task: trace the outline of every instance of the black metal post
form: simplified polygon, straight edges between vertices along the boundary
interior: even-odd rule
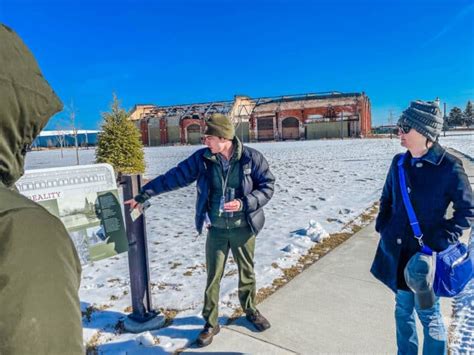
[[[125,222],[129,248],[128,252],[130,279],[132,306],[133,311],[129,318],[140,323],[145,322],[156,316],[157,312],[152,309],[151,290],[150,285],[147,243],[145,223],[145,219],[143,214],[133,221],[130,215],[130,208],[127,204],[125,207]],[[128,200],[134,197],[139,191],[141,187],[141,175],[123,175],[121,181],[123,188],[124,200]]]

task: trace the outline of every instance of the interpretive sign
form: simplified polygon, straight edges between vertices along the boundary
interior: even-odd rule
[[[114,174],[113,168],[107,164],[90,165],[43,169],[26,171],[24,175],[16,184],[19,191],[25,196],[41,205],[62,221],[74,243],[82,263],[83,264],[109,257],[128,250],[128,245],[121,205]]]

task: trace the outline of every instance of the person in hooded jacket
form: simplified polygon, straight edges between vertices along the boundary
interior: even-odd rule
[[[438,104],[432,102],[415,101],[404,111],[397,124],[402,146],[408,149],[403,166],[405,171],[407,190],[421,229],[424,244],[437,252],[444,250],[452,243],[456,243],[464,230],[470,228],[474,217],[474,203],[471,187],[461,161],[441,147],[437,140],[444,124]],[[405,278],[405,269],[410,260],[421,248],[413,233],[401,194],[397,164],[402,154],[397,154],[393,160],[386,179],[380,202],[380,208],[375,227],[381,236],[371,269],[371,273],[395,293],[395,303],[396,339],[399,354],[418,354],[418,342],[414,315],[416,311],[422,325],[424,334],[423,354],[447,354],[447,335],[440,310],[439,298],[434,296],[433,291],[427,289],[423,295],[412,292]],[[447,209],[451,202],[454,212],[451,218],[446,217]],[[430,283],[423,282],[427,288]]]
[[[187,186],[196,181],[197,193],[195,220],[196,229],[200,235],[205,224],[209,224],[206,246],[207,281],[204,298],[203,316],[206,322],[197,340],[198,346],[205,346],[211,343],[213,336],[219,332],[218,315],[219,292],[226,261],[230,249],[239,271],[239,300],[248,320],[253,324],[257,331],[263,331],[270,328],[270,323],[256,308],[256,283],[253,263],[256,236],[264,226],[263,206],[267,204],[273,195],[275,179],[264,156],[256,150],[243,145],[236,136],[233,124],[224,114],[213,114],[207,121],[203,141],[208,147],[197,151],[174,168],[152,180],[142,187],[141,193],[131,200],[125,202],[135,208],[153,196]],[[229,189],[233,189],[235,197],[226,198]]]
[[[0,354],[12,355],[37,354],[83,354],[82,324],[78,290],[80,284],[81,266],[73,243],[61,222],[42,207],[18,193],[15,188],[15,182],[23,175],[25,154],[35,138],[46,124],[51,116],[62,109],[62,104],[42,75],[34,57],[16,33],[5,25],[0,24],[0,244]]]

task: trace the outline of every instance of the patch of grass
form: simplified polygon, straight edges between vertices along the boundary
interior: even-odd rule
[[[256,303],[258,304],[269,296],[274,292],[274,288],[272,287],[266,287],[258,290],[256,297]]]
[[[196,264],[196,265],[188,267],[187,268],[187,269],[192,270],[196,270],[201,268],[205,268],[205,264]]]
[[[239,318],[244,314],[241,308],[237,308],[233,313],[228,319],[226,324],[229,325],[235,321]]]
[[[227,272],[224,276],[225,277],[233,276],[234,275],[238,274],[238,270],[236,269],[232,270],[231,270]]]
[[[302,271],[301,258],[300,259],[297,265],[287,268],[282,269],[284,277],[288,280],[290,280],[292,279]]]
[[[163,326],[163,327],[167,327],[171,325],[172,324],[174,319],[179,312],[178,310],[174,309],[166,309],[160,308],[160,312],[165,316],[165,322]]]
[[[183,264],[178,262],[173,262],[175,263],[172,263],[172,265],[170,269],[175,269],[181,265]]]
[[[361,222],[365,224],[368,224],[374,220],[378,211],[379,207],[379,203],[378,201],[372,205],[369,209],[360,216]]]
[[[86,344],[86,355],[98,355],[98,347],[100,344],[99,340],[100,340],[101,335],[101,331],[97,331],[89,340]]]
[[[287,283],[288,282],[287,279],[281,277],[274,280],[273,281],[272,285],[277,289],[281,287]]]
[[[92,314],[97,311],[99,310],[95,305],[91,305],[87,307],[86,310],[81,312],[82,313],[82,317],[85,318],[86,321],[89,322],[91,321]]]

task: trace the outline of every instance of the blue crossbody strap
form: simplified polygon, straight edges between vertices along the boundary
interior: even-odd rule
[[[399,159],[397,165],[398,165],[399,183],[402,197],[408,217],[409,221],[415,237],[418,241],[421,248],[421,252],[425,254],[431,255],[433,251],[428,246],[424,245],[423,240],[422,241],[423,235],[419,223],[409,197],[407,188],[406,183],[405,173],[403,165],[408,153],[404,153]]]

